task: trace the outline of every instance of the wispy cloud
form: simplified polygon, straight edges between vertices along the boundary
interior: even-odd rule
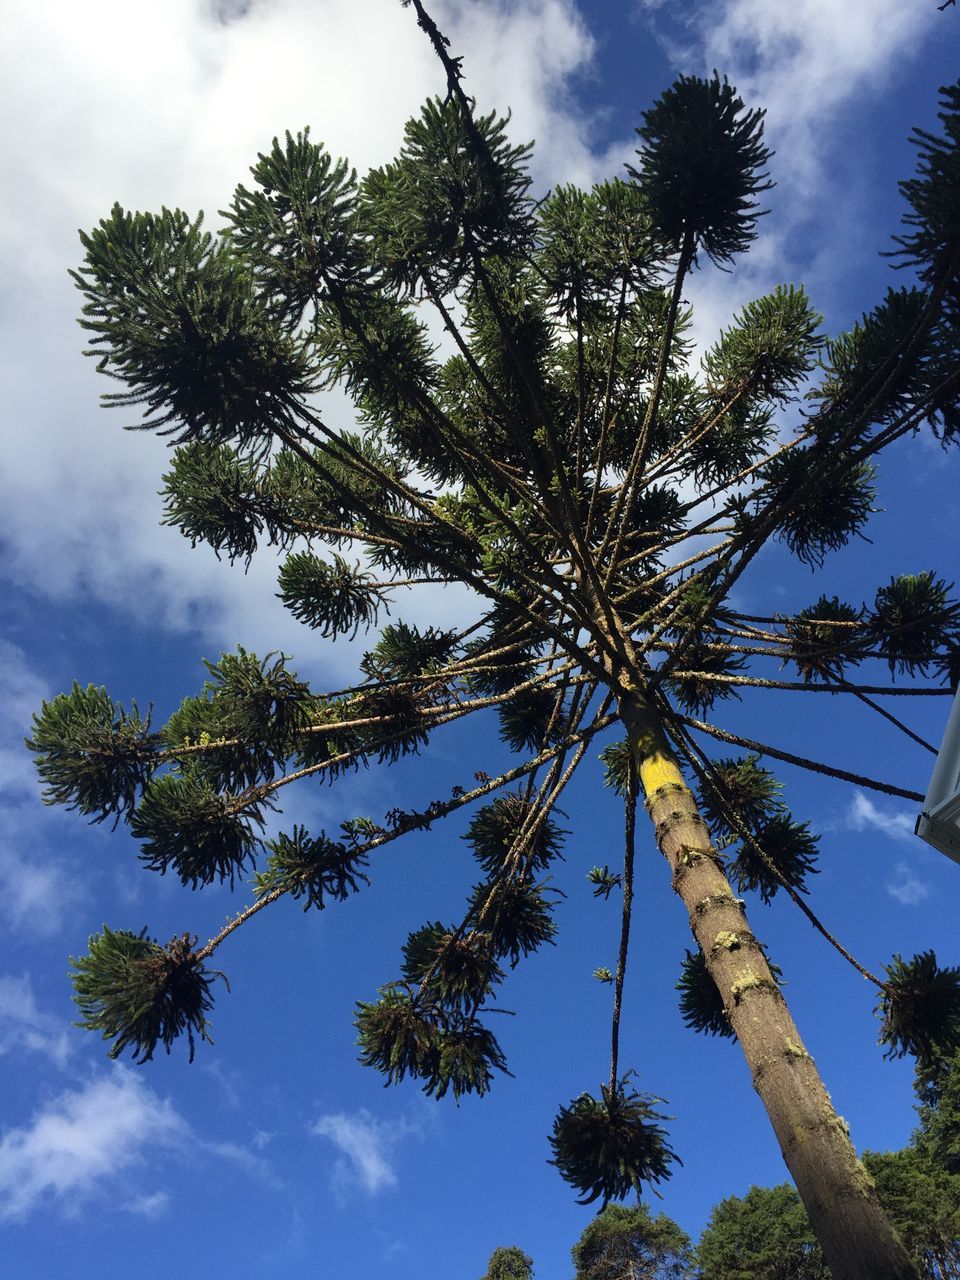
[[[311,1132],[332,1142],[341,1154],[333,1167],[333,1185],[342,1190],[349,1186],[358,1186],[371,1196],[396,1185],[398,1177],[391,1159],[399,1143],[407,1137],[422,1135],[419,1125],[405,1119],[381,1120],[362,1109],[352,1113],[330,1113],[322,1115],[310,1128]]]
[[[128,1212],[140,1215],[149,1219],[158,1219],[166,1213],[171,1203],[171,1198],[168,1192],[160,1190],[153,1193],[139,1196],[123,1206]]]
[[[170,1101],[152,1090],[138,1073],[118,1065],[108,1074],[99,1075],[77,1088],[66,1091],[42,1107],[27,1125],[9,1129],[0,1141],[0,1221],[20,1221],[39,1210],[51,1207],[72,1218],[90,1203],[109,1195],[118,1209],[148,1217],[159,1217],[166,1209],[171,1197],[163,1187],[137,1185],[157,1178],[164,1157],[193,1164],[196,1160],[225,1162],[271,1190],[282,1186],[267,1160],[239,1142],[211,1140],[196,1132]]]
[[[62,861],[33,849],[29,857],[4,841],[12,824],[4,820],[10,816],[0,811],[0,918],[14,932],[40,938],[53,936],[60,932],[74,907],[88,899],[88,891],[77,877],[69,871]],[[34,832],[31,838],[35,845],[39,843],[38,835]]]
[[[918,878],[912,869],[905,862],[901,862],[896,865],[894,878],[886,884],[887,891],[890,895],[904,905],[912,906],[917,905],[928,897],[931,891],[928,883]]]
[[[0,975],[0,1055],[21,1051],[37,1052],[50,1059],[59,1067],[63,1067],[70,1053],[71,1047],[66,1025],[59,1019],[40,1010],[37,1005],[29,976]]]
[[[31,665],[24,650],[8,641],[0,638],[0,920],[16,932],[43,938],[58,933],[69,913],[86,898],[88,892],[83,882],[45,849],[49,834],[58,828],[64,815],[45,809],[39,801],[40,786],[31,756],[24,745],[24,736],[29,732],[33,715],[51,691]]]
[[[33,713],[38,710],[42,701],[50,695],[47,685],[31,667],[23,649],[0,637],[0,796],[9,797],[36,793],[39,788],[31,759],[24,747],[23,740],[30,727]]]
[[[916,814],[879,806],[863,792],[855,791],[843,825],[854,831],[876,830],[894,841],[913,844],[915,840],[914,830],[916,821]]]
[[[927,857],[926,851],[914,835],[916,814],[878,804],[862,791],[855,791],[847,812],[837,825],[838,829],[860,832],[877,832],[888,839],[908,848],[919,857]],[[917,905],[928,897],[931,891],[929,883],[918,875],[913,866],[905,860],[895,863],[892,876],[885,885],[888,894],[902,904],[909,906]]]
[[[197,1144],[198,1149],[232,1163],[253,1178],[272,1189],[279,1189],[283,1184],[272,1165],[264,1158],[243,1144],[231,1141],[215,1142],[204,1141]],[[252,1145],[258,1150],[261,1149],[254,1138]]]
[[[236,1109],[240,1107],[241,1099],[239,1087],[241,1075],[237,1069],[225,1069],[219,1060],[213,1060],[202,1065],[204,1070],[218,1083],[221,1100],[225,1106],[231,1109]]]
[[[29,1126],[9,1130],[0,1141],[0,1220],[20,1220],[42,1205],[52,1203],[69,1216],[77,1213],[87,1201],[144,1160],[147,1153],[184,1145],[189,1134],[188,1126],[169,1101],[159,1097],[131,1071],[117,1067],[111,1074],[63,1094],[35,1115]],[[131,1207],[145,1200],[130,1200]],[[146,1192],[147,1201],[156,1193]]]

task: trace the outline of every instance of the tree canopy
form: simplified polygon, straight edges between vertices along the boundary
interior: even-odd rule
[[[918,175],[901,186],[909,208],[894,256],[912,274],[847,333],[828,340],[803,289],[789,283],[745,306],[694,365],[684,288],[693,270],[732,266],[754,239],[769,181],[762,118],[723,77],[681,77],[644,114],[628,176],[532,198],[528,148],[463,93],[461,65],[419,0],[411,3],[446,72],[446,90],[408,123],[399,156],[361,178],[304,132],[278,139],[236,191],[218,235],[183,211],[113,212],[83,238],[83,322],[100,369],[125,387],[104,397],[175,446],[163,486],[167,522],[230,559],[249,560],[263,543],[284,549],[278,592],[295,617],[323,637],[366,635],[407,588],[458,583],[473,589],[474,614],[455,630],[388,621],[364,653],[354,688],[314,691],[280,654],[224,653],[166,724],[79,683],[42,707],[30,743],[51,802],[130,826],[146,866],[194,888],[253,877],[253,900],[207,943],[104,928],[73,966],[82,1023],[142,1062],[177,1039],[205,1040],[217,976],[206,964],[240,925],[285,896],[319,911],[362,891],[381,847],[474,804],[466,838],[479,875],[460,920],[428,920],[409,934],[394,979],[356,1009],[360,1058],[394,1083],[413,1076],[431,1096],[484,1094],[508,1064],[488,1016],[509,968],[554,939],[549,868],[564,843],[556,806],[591,744],[605,742],[606,780],[624,796],[623,870],[592,869],[596,893],[622,900],[608,1082],[560,1107],[551,1138],[554,1164],[586,1201],[618,1199],[669,1176],[674,1163],[659,1099],[637,1090],[619,1062],[619,1026],[633,906],[633,853],[641,792],[695,937],[679,986],[689,1026],[738,1038],[824,1249],[838,1275],[913,1274],[857,1163],[738,895],[788,896],[876,987],[888,1051],[928,1058],[960,1043],[960,973],[927,953],[872,975],[825,929],[807,902],[818,837],[787,808],[767,758],[918,801],[920,793],[733,733],[717,722],[725,703],[746,689],[852,697],[916,738],[876,700],[906,675],[908,694],[946,694],[959,669],[960,615],[949,584],[929,569],[878,584],[869,602],[822,597],[793,616],[738,613],[733,590],[771,539],[814,567],[862,531],[875,507],[874,455],[923,428],[951,445],[960,435],[957,329],[960,316],[960,85],[943,90],[943,136],[917,133]],[[445,725],[492,709],[516,762],[420,809],[344,819],[338,831],[277,830],[284,787],[418,754]],[[353,399],[356,424],[332,427],[315,393],[338,385]],[[829,1209],[841,1192],[858,1206],[842,1224]],[[884,684],[856,682],[859,667],[890,673]],[[712,758],[707,741],[746,752]]]
[[[587,1226],[571,1252],[576,1270],[575,1280],[690,1280],[693,1276],[693,1255],[689,1238],[665,1213],[658,1213],[655,1218],[642,1201],[633,1206],[608,1204]]]
[[[482,1280],[533,1280],[533,1260],[515,1245],[495,1249],[491,1255],[486,1272]]]
[[[828,1280],[829,1275],[805,1210],[794,1188],[785,1184],[771,1188],[752,1186],[743,1197],[727,1197],[716,1206],[696,1248],[702,1280]]]

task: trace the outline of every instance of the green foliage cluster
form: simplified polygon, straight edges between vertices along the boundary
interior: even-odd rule
[[[805,892],[807,876],[816,873],[817,844],[819,837],[810,831],[808,823],[794,820],[781,798],[782,786],[770,771],[760,766],[757,754],[736,758],[723,758],[713,762],[701,788],[700,810],[708,824],[716,846],[725,851],[739,845],[729,864],[730,877],[740,892],[756,891],[767,904],[784,885]]]
[[[487,1270],[481,1280],[533,1280],[533,1263],[529,1256],[515,1246],[496,1248],[490,1256]]]
[[[829,1274],[800,1199],[791,1185],[783,1184],[774,1188],[751,1187],[743,1197],[727,1197],[715,1207],[697,1247],[697,1256],[702,1280],[829,1280]]]
[[[288,420],[293,399],[316,389],[305,341],[278,330],[262,307],[248,263],[226,241],[201,230],[202,219],[164,208],[159,215],[127,212],[115,204],[110,217],[80,239],[86,252],[85,265],[73,274],[86,299],[83,325],[92,332],[91,349],[100,369],[126,381],[131,390],[106,394],[106,402],[120,406],[145,405],[146,427],[174,436],[180,444],[199,440],[212,444],[232,442],[263,449],[263,438],[277,420]]]
[[[692,252],[704,251],[715,263],[727,263],[746,250],[754,237],[757,215],[754,197],[772,186],[761,171],[771,154],[762,143],[762,111],[747,111],[732,86],[715,74],[709,81],[682,76],[644,116],[644,124],[637,131],[644,145],[639,154],[640,168],[627,167],[632,176],[641,178],[654,223],[671,249],[680,252],[686,243]]]
[[[880,1042],[887,1046],[887,1057],[902,1057],[909,1053],[914,1057],[921,1072],[936,1071],[943,1057],[951,1055],[960,1048],[960,966],[940,968],[935,953],[930,950],[918,954],[907,962],[898,954],[887,967],[887,980],[877,1012],[882,1019]]]
[[[271,854],[263,871],[256,874],[255,881],[257,894],[288,893],[295,900],[305,896],[304,911],[312,907],[322,910],[327,899],[343,901],[369,881],[363,870],[368,864],[368,856],[356,848],[352,848],[341,841],[333,841],[323,833],[318,837],[312,837],[303,826],[295,826],[290,836],[283,834],[265,843]]]
[[[382,989],[377,1003],[358,1002],[356,1020],[361,1062],[382,1072],[388,1083],[397,1083],[409,1075],[422,1081],[425,1094],[441,1098],[450,1090],[456,1099],[472,1092],[482,1096],[491,1086],[494,1071],[506,1072],[506,1061],[494,1034],[463,1008],[460,999],[442,1003],[431,998],[434,987],[448,984],[435,982],[423,993],[406,984],[393,984]]]
[[[155,766],[156,735],[150,733],[150,716],[143,720],[135,703],[129,713],[111,700],[105,689],[89,685],[84,689],[75,681],[71,692],[43,703],[40,713],[35,718],[34,733],[25,743],[35,756],[36,766],[46,786],[42,797],[47,804],[62,804],[99,823],[113,814],[116,820],[133,812],[137,796],[149,780]]]
[[[639,1192],[644,1183],[654,1185],[670,1176],[670,1165],[678,1159],[667,1143],[665,1130],[657,1122],[666,1118],[655,1108],[661,1099],[630,1089],[629,1078],[623,1078],[613,1087],[602,1085],[600,1099],[585,1092],[558,1112],[550,1139],[554,1162],[564,1179],[582,1194],[578,1203],[587,1204],[602,1198],[603,1206],[612,1199],[623,1199],[633,1191]]]
[[[733,1038],[734,1033],[726,1014],[723,998],[709,974],[703,952],[699,948],[694,952],[686,950],[680,976],[676,985],[679,992],[679,1007],[683,1023],[693,1030],[724,1038]]]
[[[931,653],[956,641],[958,621],[957,609],[948,599],[949,586],[929,573],[893,578],[889,586],[878,589],[873,615],[868,622],[868,635],[889,665],[891,671],[926,674]]]
[[[159,1042],[169,1054],[173,1041],[186,1033],[191,1062],[195,1052],[195,1035],[210,1042],[209,1025],[206,1016],[213,1004],[210,988],[214,979],[224,975],[206,971],[195,949],[197,939],[186,934],[173,938],[165,948],[142,932],[112,931],[105,925],[101,933],[90,938],[88,954],[72,961],[74,990],[83,1028],[99,1031],[104,1039],[113,1041],[108,1054],[115,1059],[128,1047],[137,1062],[150,1061]]]
[[[562,832],[519,793],[510,793],[477,810],[464,837],[487,877],[472,890],[466,917],[460,927],[431,922],[410,934],[403,948],[402,980],[382,989],[378,1003],[358,1003],[357,1022],[363,1061],[384,1071],[394,1081],[409,1075],[422,1081],[425,1092],[442,1096],[449,1086],[458,1098],[463,1092],[487,1092],[495,1070],[506,1071],[506,1062],[495,1035],[479,1021],[479,1013],[505,975],[498,961],[508,960],[512,966],[553,939],[556,931],[551,912],[553,896],[546,882],[535,878],[561,852]]]
[[[956,602],[949,597],[953,587],[929,572],[893,577],[888,585],[878,588],[871,609],[824,596],[785,622],[790,658],[806,683],[841,681],[848,667],[858,665],[870,657],[885,660],[891,673],[926,676],[931,668],[954,684],[950,673],[960,644],[960,622]]]
[[[609,1204],[589,1223],[572,1250],[576,1280],[672,1280],[692,1280],[694,1273],[694,1257],[690,1239],[671,1218],[661,1212],[654,1216],[641,1200],[634,1206]]]
[[[917,1145],[926,1158],[952,1175],[960,1175],[960,1050],[943,1054],[936,1070],[922,1070],[918,1072],[917,1087],[920,1121]]]

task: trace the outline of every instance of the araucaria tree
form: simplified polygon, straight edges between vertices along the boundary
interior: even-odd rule
[[[785,760],[916,800],[919,795],[726,732],[713,715],[737,689],[841,691],[872,706],[884,688],[850,682],[851,669],[878,659],[898,674],[956,676],[959,617],[944,583],[928,571],[881,585],[870,607],[823,597],[795,616],[743,617],[730,594],[772,538],[813,566],[863,528],[873,508],[872,457],[919,428],[959,436],[960,87],[944,90],[943,136],[917,135],[919,175],[902,186],[909,208],[895,254],[911,274],[850,332],[826,342],[803,289],[784,286],[746,306],[694,367],[683,291],[696,269],[731,268],[752,242],[768,182],[761,110],[747,109],[726,79],[682,77],[644,113],[634,165],[588,191],[562,185],[535,203],[526,167],[530,148],[509,142],[504,119],[480,113],[462,89],[460,65],[419,1],[414,12],[445,68],[446,90],[409,123],[399,157],[361,179],[304,133],[276,142],[236,192],[218,236],[181,211],[113,212],[83,239],[83,319],[101,370],[126,385],[107,402],[133,410],[176,446],[164,484],[168,522],[229,558],[251,558],[262,540],[287,548],[278,590],[296,617],[325,637],[370,631],[387,602],[412,585],[457,582],[473,589],[477,610],[459,631],[386,624],[362,659],[357,687],[327,695],[306,687],[277,655],[227,654],[160,730],[98,689],[78,687],[43,706],[31,741],[50,801],[128,823],[147,866],[195,888],[255,871],[252,903],[208,943],[103,929],[74,968],[83,1023],[142,1061],[180,1036],[205,1038],[215,976],[206,964],[243,922],[287,895],[319,910],[362,889],[378,849],[472,804],[467,837],[482,873],[458,924],[430,923],[409,934],[396,979],[356,1012],[361,1058],[394,1081],[416,1076],[430,1095],[483,1093],[506,1061],[483,1014],[506,969],[552,938],[551,895],[543,876],[562,839],[551,813],[594,739],[618,723],[624,740],[604,750],[608,778],[625,796],[626,855],[623,869],[593,868],[596,893],[623,897],[609,1083],[561,1108],[551,1138],[555,1166],[589,1200],[618,1198],[669,1175],[673,1157],[652,1098],[638,1093],[618,1062],[619,1018],[631,920],[635,812],[641,799],[696,941],[679,985],[690,1026],[737,1037],[835,1280],[914,1275],[826,1093],[739,895],[787,893],[802,909],[817,838],[788,812],[761,758]],[[263,823],[293,782],[333,781],[360,763],[383,766],[424,748],[442,726],[493,707],[517,763],[421,810],[347,822],[336,836],[296,827],[267,839]],[[896,962],[878,984],[885,1042],[896,1053],[960,1031],[960,975],[927,956]],[[347,390],[358,412],[350,430],[324,420],[313,393],[333,383]],[[711,758],[704,735],[746,753]],[[441,356],[425,320],[444,332]]]

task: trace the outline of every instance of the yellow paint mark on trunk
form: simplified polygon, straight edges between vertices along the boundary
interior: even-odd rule
[[[684,780],[676,761],[670,757],[659,752],[655,752],[641,761],[640,766],[640,778],[646,796],[650,796],[661,787],[670,784],[679,784],[684,787]]]

